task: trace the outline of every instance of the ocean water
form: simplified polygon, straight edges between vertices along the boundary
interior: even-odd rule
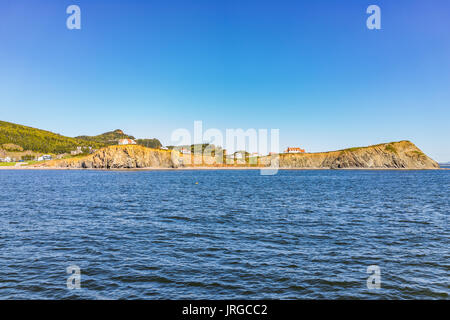
[[[282,171],[274,176],[260,176],[257,170],[199,171],[46,171],[0,170],[0,299],[293,299],[448,299],[450,292],[450,235],[449,226],[450,204],[450,171],[334,171],[330,170]],[[367,289],[367,266],[376,265],[380,270],[380,289]],[[68,290],[68,266],[78,266],[81,272],[80,289]]]

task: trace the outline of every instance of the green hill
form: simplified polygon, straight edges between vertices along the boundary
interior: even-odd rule
[[[60,154],[69,152],[79,147],[88,147],[99,148],[104,146],[104,144],[93,141],[88,141],[80,139],[63,136],[52,132],[25,126],[3,121],[0,121],[0,145],[7,144],[12,144],[17,145],[26,150],[30,150],[38,152]]]
[[[122,139],[131,139],[135,140],[136,139],[132,136],[125,134],[122,130],[118,129],[116,130],[104,133],[99,135],[93,136],[80,136],[76,137],[76,139],[80,139],[82,140],[95,142],[106,145],[117,145],[119,140]]]
[[[140,145],[151,148],[160,148],[162,145],[160,141],[156,138],[152,139],[135,139],[135,137],[125,134],[122,130],[118,129],[113,131],[104,133],[96,136],[79,136],[75,138],[80,139],[87,141],[91,141],[99,143],[106,145],[117,145],[120,139],[130,139],[135,140],[138,145]]]
[[[110,145],[117,145],[120,139],[131,139],[135,140],[137,144],[151,148],[160,148],[162,145],[158,139],[135,139],[133,136],[125,134],[123,131],[118,129],[113,131],[104,133],[96,136],[80,136],[73,138],[60,135],[52,132],[3,121],[0,121],[0,146],[13,146],[17,149],[29,150],[37,152],[58,154],[67,153],[74,150],[78,147],[91,147],[96,149]]]
[[[139,146],[140,145],[150,148],[157,148],[155,149],[162,147],[162,145],[160,141],[158,139],[154,138],[152,139],[137,139],[136,142]]]

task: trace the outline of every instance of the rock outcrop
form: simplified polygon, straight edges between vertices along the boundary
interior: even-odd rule
[[[281,154],[275,159],[279,164],[279,168],[332,169],[361,168],[374,169],[438,169],[439,165],[425,154],[410,141],[401,141],[365,147],[352,148],[343,150],[319,153],[285,154]],[[153,149],[137,145],[128,145],[120,146],[104,147],[93,154],[83,157],[49,161],[36,166],[67,168],[91,168],[114,169],[153,168],[167,168],[190,167],[193,162],[186,159],[177,152],[172,152],[167,150]],[[258,163],[260,167],[269,166],[273,157],[259,157]],[[228,165],[204,162],[203,166],[223,167]],[[240,168],[246,165],[239,165]]]
[[[361,168],[384,169],[388,168],[421,169],[435,169],[439,168],[438,163],[427,156],[410,141],[401,141],[364,147],[351,148],[343,150],[319,153],[289,154],[280,154],[278,161],[280,168],[327,168],[331,169],[350,168]],[[261,164],[267,164],[270,158],[261,159]]]
[[[125,169],[154,167],[163,168],[174,168],[179,166],[180,164],[177,158],[173,159],[170,151],[165,150],[153,149],[137,145],[120,145],[103,148],[91,155],[79,158],[75,158],[52,161],[47,162],[42,165],[50,167],[83,168]]]

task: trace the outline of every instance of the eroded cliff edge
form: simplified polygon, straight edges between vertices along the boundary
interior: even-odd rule
[[[178,161],[173,161],[170,151],[164,150],[154,149],[136,145],[126,145],[122,146],[118,145],[102,148],[93,154],[80,158],[75,158],[50,161],[42,165],[47,167],[70,168],[87,168],[110,169],[121,169],[144,168],[148,168],[152,167],[159,168],[175,168],[179,166]]]
[[[331,169],[350,168],[385,169],[391,168],[394,169],[439,169],[438,163],[427,156],[416,146],[412,142],[404,140],[405,141],[386,143],[365,147],[358,147],[335,151],[318,153],[292,154],[280,154],[279,159],[279,166],[282,168],[327,168]],[[265,160],[261,159],[261,164],[267,164],[268,160],[267,156]]]
[[[364,147],[360,147],[328,152],[296,154],[281,154],[277,157],[259,157],[257,166],[269,166],[271,160],[278,162],[280,168],[331,169],[365,168],[370,169],[439,169],[438,163],[427,156],[410,141],[400,141]],[[167,168],[190,167],[187,163],[183,164],[180,155],[166,150],[153,149],[135,145],[128,145],[124,146],[112,146],[100,149],[95,153],[86,157],[50,161],[36,166],[67,168],[129,169],[138,168]],[[214,167],[233,167],[233,165],[223,165],[213,164]],[[236,165],[236,167],[244,167],[247,165]]]

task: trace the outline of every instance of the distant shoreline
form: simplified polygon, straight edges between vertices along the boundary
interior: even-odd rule
[[[58,167],[42,167],[20,166],[5,166],[0,168],[0,170],[79,170],[84,171],[88,170],[92,171],[199,171],[210,170],[210,171],[219,170],[275,170],[274,169],[286,171],[296,171],[327,170],[355,170],[362,171],[366,170],[371,171],[423,171],[446,170],[450,170],[450,168],[429,168],[425,169],[409,168],[339,168],[335,169],[327,168],[281,168],[259,167],[190,167],[168,168],[155,167],[137,168],[80,168]]]

